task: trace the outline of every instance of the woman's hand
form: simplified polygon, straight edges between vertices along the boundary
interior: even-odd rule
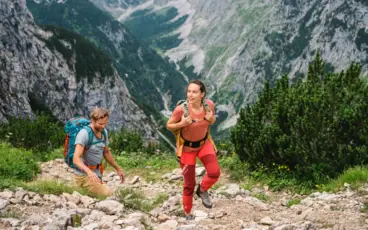
[[[188,126],[189,125],[193,122],[192,118],[190,116],[184,117],[184,115],[183,115],[180,121],[181,126],[184,127]]]
[[[213,115],[212,111],[206,113],[204,118],[211,123],[212,123]]]

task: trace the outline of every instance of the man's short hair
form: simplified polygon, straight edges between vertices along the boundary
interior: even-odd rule
[[[90,118],[95,121],[100,120],[98,119],[102,119],[109,116],[110,115],[110,111],[106,110],[108,109],[100,108],[95,108],[91,111],[90,116]]]

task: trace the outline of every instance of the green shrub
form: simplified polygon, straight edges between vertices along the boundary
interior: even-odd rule
[[[63,143],[65,135],[63,129],[63,125],[59,122],[55,122],[49,115],[39,114],[34,120],[17,118],[11,117],[8,124],[0,124],[0,134],[6,141],[10,143],[15,147],[20,148],[24,148],[28,150],[32,150],[38,160],[45,160],[48,158],[48,154],[44,152],[49,152],[55,149],[60,147]]]
[[[118,156],[116,158],[117,163],[122,166],[127,170],[132,169],[139,169],[139,168],[143,169],[147,167],[148,166],[153,168],[154,169],[172,169],[178,167],[178,163],[174,154],[170,155],[164,153],[156,155],[149,155],[145,153],[129,153],[123,152]]]
[[[307,81],[298,83],[290,86],[287,75],[282,77],[273,89],[267,82],[257,102],[241,110],[238,122],[231,133],[231,140],[237,153],[242,161],[246,161],[252,171],[263,167],[266,172],[280,171],[280,167],[283,167],[284,174],[312,184],[326,181],[337,176],[345,169],[354,166],[368,163],[368,129],[367,125],[368,119],[368,91],[366,86],[359,77],[362,67],[358,64],[352,64],[345,72],[324,74],[324,64],[318,53],[315,60],[309,67]]]
[[[126,129],[122,127],[120,131],[112,132],[110,134],[110,142],[109,146],[112,151],[117,154],[120,155],[120,153],[124,151],[131,152],[135,152],[139,151],[143,149],[143,140],[140,133],[138,131],[134,131]]]
[[[17,149],[12,147],[6,143],[0,143],[0,181],[7,180],[31,180],[39,171],[39,167],[36,161],[34,160],[32,152],[21,149]],[[6,186],[3,183],[2,186]]]
[[[219,156],[229,156],[233,155],[234,151],[234,147],[232,143],[230,141],[226,140],[222,140],[220,141],[216,141],[216,144],[215,142],[218,151],[217,154]]]

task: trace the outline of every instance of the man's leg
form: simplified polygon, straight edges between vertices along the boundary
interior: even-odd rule
[[[74,180],[75,186],[83,188],[86,188],[87,186],[88,181],[88,177],[83,175],[75,175],[74,173]]]
[[[104,184],[103,184],[96,182],[88,182],[88,185],[87,185],[89,192],[90,192],[97,195],[109,196],[113,194],[112,193],[110,189]]]
[[[187,153],[183,152],[181,158],[181,162],[180,164],[184,178],[183,195],[183,210],[184,208],[185,215],[189,215],[191,211],[193,204],[193,197],[195,186],[195,179],[196,181],[195,173],[196,157],[196,153]]]
[[[99,195],[110,196],[112,193],[109,188],[105,185],[100,183],[94,182],[90,182],[88,178],[88,176],[81,175],[74,175],[75,183],[76,186],[84,188],[87,188],[89,192],[94,193],[92,194]]]

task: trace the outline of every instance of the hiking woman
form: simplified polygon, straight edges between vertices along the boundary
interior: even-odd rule
[[[177,133],[177,139],[176,148],[184,178],[183,199],[183,206],[186,218],[189,220],[194,218],[191,214],[191,210],[193,205],[193,198],[196,182],[196,175],[195,171],[196,165],[196,158],[197,156],[206,169],[206,173],[202,181],[198,186],[195,193],[202,199],[202,204],[207,208],[212,208],[212,202],[207,191],[218,181],[220,174],[220,170],[216,154],[216,149],[212,139],[209,134],[209,126],[215,123],[216,120],[213,101],[205,99],[206,93],[205,85],[200,80],[193,80],[188,84],[186,91],[187,100],[182,104],[178,105],[174,110],[166,125],[167,129]]]

